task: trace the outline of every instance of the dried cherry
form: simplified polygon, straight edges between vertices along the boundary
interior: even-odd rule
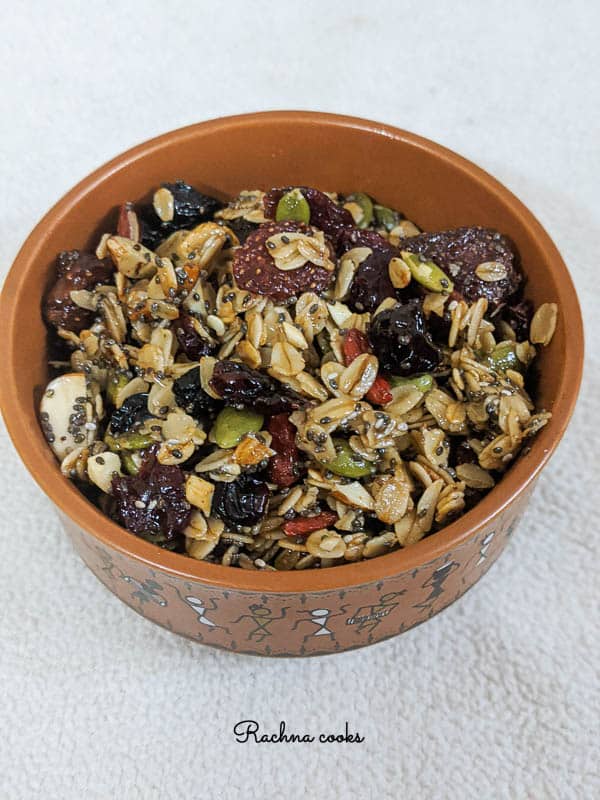
[[[271,219],[275,219],[277,206],[282,196],[293,189],[298,188],[308,203],[310,210],[310,224],[323,231],[332,242],[336,248],[340,237],[344,231],[354,227],[354,221],[349,211],[336,203],[323,192],[311,187],[288,187],[274,188],[267,192],[264,199],[265,216]]]
[[[381,312],[375,316],[369,333],[369,339],[374,352],[379,360],[380,368],[395,375],[406,376],[422,372],[430,372],[441,362],[441,352],[434,343],[427,329],[420,300],[413,299],[405,303],[396,305],[392,308]]]
[[[291,221],[271,222],[263,224],[253,233],[249,235],[244,244],[235,253],[233,267],[234,276],[239,287],[248,291],[267,296],[279,302],[304,292],[310,291],[319,292],[327,288],[334,277],[334,273],[310,263],[293,270],[285,271],[278,269],[266,245],[266,240],[277,233],[296,232],[311,234],[312,228],[302,223]]]
[[[138,475],[129,477],[115,476],[112,482],[112,492],[115,502],[115,515],[118,522],[133,533],[144,538],[157,537],[157,543],[170,542],[185,529],[190,517],[191,507],[185,496],[185,476],[179,467],[160,465],[152,455],[143,465]]]
[[[211,388],[229,405],[252,408],[259,413],[268,415],[292,412],[308,405],[309,401],[298,393],[284,386],[269,376],[240,363],[228,360],[216,362],[210,382]]]
[[[110,281],[114,271],[114,267],[110,259],[98,259],[94,254],[75,250],[60,252],[57,261],[57,273],[58,279],[47,294],[44,305],[44,312],[47,322],[57,328],[62,328],[77,333],[93,324],[95,312],[82,308],[74,303],[70,295],[71,291],[93,289],[97,284]]]
[[[188,358],[193,361],[198,361],[202,356],[214,354],[218,348],[218,345],[199,335],[194,326],[193,321],[193,317],[185,312],[180,312],[180,317],[173,322],[173,330],[180,346],[183,351]]]
[[[227,526],[231,528],[252,526],[257,524],[266,514],[269,496],[270,492],[266,483],[253,475],[245,474],[233,482],[216,482],[212,502],[212,514],[223,520]]]
[[[469,302],[473,302],[482,297],[487,298],[490,304],[497,305],[504,302],[517,291],[522,280],[515,249],[512,243],[507,237],[492,229],[475,226],[437,232],[428,232],[401,240],[398,246],[400,250],[406,250],[421,255],[434,262],[452,278],[456,292]],[[486,262],[498,262],[503,265],[506,271],[506,277],[495,281],[483,281],[476,273],[477,266]]]

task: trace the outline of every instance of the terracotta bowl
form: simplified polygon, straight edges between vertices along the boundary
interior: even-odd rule
[[[6,281],[0,307],[0,336],[5,352],[0,397],[6,424],[15,446],[34,478],[55,504],[66,531],[87,567],[119,598],[148,619],[199,642],[240,653],[285,656],[328,654],[359,647],[396,635],[432,617],[462,595],[485,573],[506,546],[540,473],[564,433],[576,401],[582,369],[583,337],[579,306],[567,267],[546,232],[519,200],[480,168],[436,144],[396,128],[355,118],[308,112],[269,112],[213,120],[168,133],[124,153],[83,180],[50,210],[25,242]],[[360,189],[377,197],[380,202],[400,208],[426,230],[475,224],[491,226],[510,235],[518,247],[528,277],[527,294],[535,303],[557,302],[560,310],[556,335],[540,359],[539,405],[553,411],[553,419],[497,486],[475,508],[442,531],[409,548],[360,563],[326,569],[278,573],[242,570],[209,564],[164,551],[133,536],[106,518],[62,474],[38,427],[36,408],[47,379],[46,355],[47,333],[40,315],[41,298],[52,278],[55,256],[60,250],[95,246],[99,231],[112,229],[111,209],[125,200],[138,200],[162,180],[182,177],[209,193],[229,196],[244,188],[305,184],[343,192]]]

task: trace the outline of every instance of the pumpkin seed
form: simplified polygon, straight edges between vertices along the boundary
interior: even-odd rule
[[[211,432],[211,437],[220,448],[229,449],[237,446],[245,434],[257,432],[261,430],[264,420],[263,416],[248,409],[238,409],[231,407],[225,407],[217,416]]]
[[[408,251],[401,251],[402,258],[409,268],[414,279],[430,291],[450,294],[453,290],[454,286],[451,280],[434,262],[426,260],[422,260],[417,254],[413,254]]]
[[[291,220],[308,224],[310,220],[310,207],[306,199],[298,188],[295,188],[283,195],[277,205],[275,218],[277,222]]]

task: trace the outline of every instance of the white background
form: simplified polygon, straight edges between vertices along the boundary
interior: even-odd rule
[[[469,594],[439,617],[395,640],[357,652],[308,661],[252,659],[204,649],[145,622],[107,593],[71,552],[50,507],[16,458],[4,430],[0,444],[2,512],[0,690],[0,797],[58,799],[269,798],[590,798],[600,796],[598,726],[598,466],[600,211],[599,3],[595,2],[317,2],[132,2],[14,3],[3,6],[0,267],[6,271],[24,237],[50,205],[94,167],[141,140],[194,121],[251,110],[286,108],[327,110],[378,119],[433,138],[483,166],[512,189],[546,225],[573,272],[586,317],[588,350],[586,380],[572,427],[540,482],[533,503],[503,558]],[[233,742],[232,725],[250,717],[272,732],[283,718],[297,732],[337,731],[347,721],[367,739],[362,745],[243,745]]]

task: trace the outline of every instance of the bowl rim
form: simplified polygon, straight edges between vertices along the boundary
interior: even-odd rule
[[[105,545],[160,572],[216,588],[271,594],[282,594],[329,591],[367,584],[414,569],[439,558],[461,545],[487,526],[532,485],[560,442],[574,409],[582,376],[584,351],[583,326],[579,304],[570,274],[558,250],[540,223],[524,204],[501,183],[475,164],[443,146],[423,137],[393,126],[356,117],[322,112],[283,110],[251,113],[217,118],[173,130],[136,145],[112,159],[81,180],[46,213],[29,235],[19,251],[6,278],[0,300],[0,337],[7,345],[8,361],[4,380],[0,381],[0,404],[8,432],[17,451],[35,481],[63,514],[83,530]],[[27,273],[43,248],[52,227],[86,195],[111,176],[168,144],[172,146],[194,137],[198,130],[215,133],[223,129],[299,121],[320,126],[349,128],[402,141],[432,154],[470,177],[519,215],[528,232],[560,275],[561,308],[568,309],[569,345],[553,409],[553,438],[547,442],[534,441],[528,454],[518,459],[495,489],[464,515],[437,533],[405,549],[359,562],[322,569],[280,572],[240,570],[196,560],[163,550],[126,532],[87,500],[72,483],[63,477],[57,462],[54,469],[47,469],[47,444],[41,435],[32,436],[30,415],[21,408],[17,398],[14,358],[17,342],[18,299]]]

